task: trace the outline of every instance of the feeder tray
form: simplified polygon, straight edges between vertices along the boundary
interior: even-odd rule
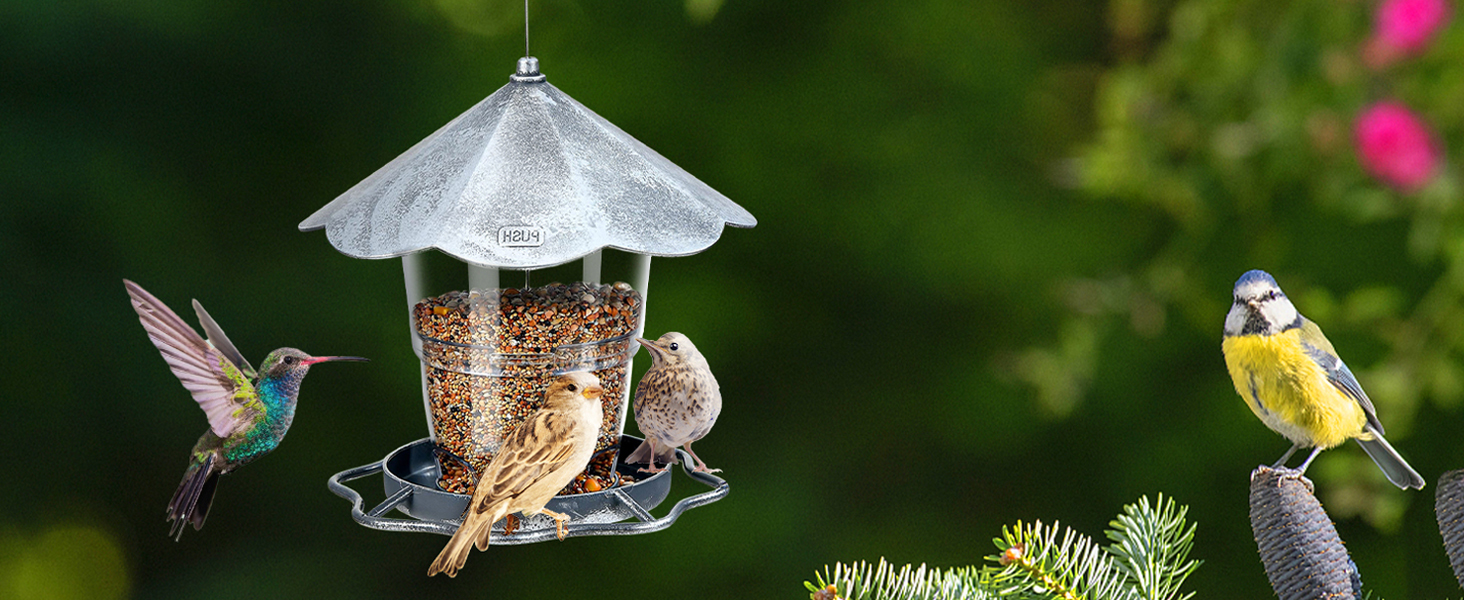
[[[353,503],[352,518],[362,526],[385,531],[435,533],[451,536],[459,527],[471,496],[442,491],[435,486],[440,471],[433,452],[433,441],[424,438],[398,448],[381,461],[340,472],[329,479],[328,486],[333,493]],[[632,535],[658,531],[670,527],[683,512],[723,499],[729,491],[728,483],[712,474],[695,472],[686,466],[695,463],[685,451],[677,449],[678,459],[689,477],[714,489],[679,500],[665,516],[658,518],[650,514],[669,494],[671,475],[670,469],[632,483],[596,492],[556,496],[545,506],[550,510],[570,515],[566,537],[605,535]],[[512,535],[503,536],[501,526],[494,523],[491,543],[495,545],[525,544],[557,539],[553,520],[543,514],[527,518],[519,514],[520,526]],[[363,497],[344,483],[371,476],[381,472],[386,498],[374,508],[363,512]],[[633,436],[622,436],[620,456],[626,456],[643,441]],[[623,475],[640,476],[639,467],[617,460],[616,471]],[[412,519],[386,518],[394,508]],[[638,519],[634,524],[621,522],[632,518]]]

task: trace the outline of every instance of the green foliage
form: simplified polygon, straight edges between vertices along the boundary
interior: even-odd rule
[[[1127,580],[1125,573],[1115,565],[1112,557],[1095,540],[1065,528],[1059,541],[1059,525],[1044,526],[1040,521],[1024,527],[1020,522],[1014,528],[1004,528],[1003,537],[993,540],[1003,553],[995,558],[1002,567],[993,578],[1010,597],[1059,598],[1070,600],[1081,598],[1126,600],[1139,598],[1138,591]]]
[[[1125,332],[1146,340],[1203,333],[1217,344],[1230,283],[1245,270],[1262,267],[1276,276],[1304,314],[1321,324],[1369,393],[1392,440],[1408,439],[1413,417],[1426,401],[1452,411],[1464,396],[1464,339],[1457,324],[1464,321],[1464,205],[1460,201],[1460,149],[1464,138],[1464,70],[1464,30],[1455,19],[1425,51],[1380,65],[1366,57],[1377,2],[1230,0],[1128,1],[1120,6],[1155,18],[1116,20],[1110,26],[1128,51],[1099,76],[1093,99],[1095,130],[1068,166],[1069,183],[1087,197],[1153,216],[1159,224],[1144,234],[1149,247],[1126,264],[1095,276],[1069,277],[1053,285],[1069,312],[1048,342],[1026,349],[1010,367],[1013,377],[1031,386],[1057,416],[1069,414],[1107,370],[1128,364],[1110,359]],[[1357,158],[1356,119],[1363,110],[1380,101],[1397,101],[1419,115],[1445,149],[1443,165],[1428,184],[1417,190],[1395,190],[1366,173]],[[1318,472],[1338,498],[1339,516],[1363,515],[1376,526],[1392,530],[1402,517],[1404,499],[1377,493],[1379,479],[1360,467]],[[1361,463],[1365,458],[1349,454],[1336,459]]]
[[[847,566],[841,563],[816,574],[816,582],[804,582],[813,600],[935,600],[1055,598],[1067,600],[1185,600],[1194,594],[1179,592],[1185,578],[1199,566],[1199,561],[1186,560],[1193,541],[1196,526],[1185,522],[1186,509],[1160,495],[1157,511],[1144,496],[1137,504],[1127,505],[1105,534],[1116,543],[1106,549],[1092,539],[1055,523],[1049,527],[1039,522],[1003,528],[1002,536],[993,540],[1000,553],[985,558],[989,564],[944,570],[907,565],[898,568],[881,559],[878,564],[858,563]]]
[[[1179,590],[1184,581],[1199,565],[1199,561],[1186,559],[1192,546],[1196,525],[1192,524],[1186,529],[1184,519],[1188,507],[1177,506],[1171,501],[1166,503],[1161,494],[1158,501],[1161,508],[1157,511],[1150,507],[1147,497],[1141,498],[1138,504],[1126,506],[1105,534],[1114,542],[1108,549],[1115,559],[1117,567],[1128,575],[1144,598],[1185,600],[1194,593],[1180,595]]]
[[[861,562],[850,565],[837,564],[830,570],[815,574],[816,582],[804,582],[814,600],[831,600],[835,598],[858,600],[982,600],[1001,597],[991,587],[989,574],[971,567],[945,570],[929,569],[924,565],[896,567],[882,559],[876,564]],[[831,585],[835,595],[830,597],[827,590]]]
[[[10,529],[0,529],[0,597],[15,600],[122,600],[128,585],[127,558],[114,533],[93,524],[77,522],[48,527],[34,534]]]

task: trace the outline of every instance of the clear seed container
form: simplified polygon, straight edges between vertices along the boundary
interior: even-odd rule
[[[442,474],[437,484],[445,491],[471,494],[479,475],[496,454],[504,439],[543,405],[544,391],[559,374],[583,370],[596,374],[605,390],[602,399],[605,416],[599,431],[596,460],[564,493],[597,491],[623,483],[613,468],[628,408],[630,363],[643,325],[644,297],[632,284],[599,276],[605,257],[599,253],[579,264],[531,271],[489,269],[469,265],[467,286],[462,285],[462,263],[441,255],[425,254],[406,264],[408,280],[420,283],[408,288],[414,348],[422,364],[425,408]],[[452,280],[455,272],[458,288],[433,294],[434,281]],[[633,269],[637,261],[627,254],[619,270]]]

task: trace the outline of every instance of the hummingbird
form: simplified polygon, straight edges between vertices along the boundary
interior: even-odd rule
[[[172,310],[133,281],[123,280],[144,329],[171,369],[206,414],[210,425],[192,448],[188,469],[167,507],[167,521],[171,523],[169,536],[179,540],[187,522],[199,531],[208,515],[219,476],[230,472],[276,449],[293,421],[300,385],[311,365],[331,361],[367,362],[365,358],[345,356],[315,357],[293,348],[280,348],[268,354],[257,372],[247,361],[196,299],[192,304],[208,339],[201,337]]]

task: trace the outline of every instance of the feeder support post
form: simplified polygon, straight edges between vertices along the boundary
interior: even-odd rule
[[[423,353],[422,342],[416,334],[413,323],[413,311],[416,303],[427,296],[424,258],[419,251],[402,255],[405,289],[406,288],[409,335],[414,353],[418,358],[422,391],[421,395],[427,422],[430,440],[436,441],[435,428],[430,417],[431,411],[429,402],[427,365],[422,361]]]
[[[602,283],[601,277],[603,258],[603,250],[595,250],[583,258],[582,280],[586,282],[598,285]]]

